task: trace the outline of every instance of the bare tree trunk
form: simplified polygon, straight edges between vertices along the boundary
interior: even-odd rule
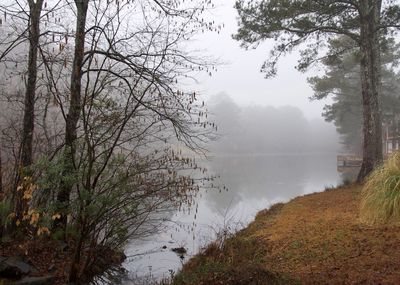
[[[75,0],[77,11],[76,25],[75,46],[74,57],[72,69],[70,88],[70,105],[66,120],[65,139],[64,166],[64,176],[71,175],[75,170],[75,159],[76,150],[75,146],[77,138],[77,127],[82,107],[81,104],[81,89],[82,67],[84,55],[85,33],[85,29],[88,6],[88,0]],[[70,196],[73,186],[71,183],[67,183],[63,182],[56,199],[61,206],[61,219],[56,220],[55,227],[64,231],[65,234],[67,224],[67,215]]]
[[[0,141],[0,202],[3,202],[4,200],[3,179],[2,181],[3,176],[2,167],[2,160],[1,143],[1,139]],[[4,229],[3,228],[3,221],[4,223],[2,216],[0,216],[0,238],[4,237],[3,236]]]
[[[78,283],[79,285],[80,271],[81,257],[81,253],[84,243],[84,237],[81,232],[76,242],[76,245],[74,250],[74,254],[71,266],[71,268],[69,276],[69,282],[74,283]]]
[[[3,181],[2,177],[3,179],[2,164],[2,160],[1,143],[1,139],[0,141],[0,202],[3,201],[4,192],[3,189]]]
[[[82,248],[83,240],[81,237],[79,237],[76,248],[75,249],[72,266],[70,273],[69,280],[69,282],[77,282],[79,279],[79,277],[81,253],[80,249]]]
[[[382,147],[382,135],[381,104],[380,102],[381,90],[380,55],[379,38],[376,28],[379,22],[380,14],[381,1],[370,0],[360,1],[360,6],[362,10],[361,23],[361,37],[360,48],[362,57],[360,65],[361,69],[362,96],[363,106],[363,133],[364,137],[363,146],[363,162],[357,180],[360,182],[378,165],[382,162],[383,158]]]
[[[28,67],[28,78],[25,95],[22,139],[20,149],[20,155],[18,164],[14,188],[16,190],[24,171],[32,164],[33,151],[32,150],[33,141],[34,123],[35,104],[36,92],[37,70],[37,60],[40,32],[40,16],[42,9],[43,0],[36,0],[38,1],[29,0],[30,15],[29,28],[29,44]],[[15,209],[16,219],[21,221],[26,205],[24,204],[22,191],[17,191],[15,197]]]

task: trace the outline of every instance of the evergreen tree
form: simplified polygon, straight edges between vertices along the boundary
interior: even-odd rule
[[[353,40],[343,36],[329,40],[329,48],[328,55],[321,61],[325,68],[325,74],[321,76],[310,77],[308,82],[312,85],[314,92],[312,99],[322,99],[332,95],[333,103],[325,106],[323,115],[327,121],[334,122],[338,131],[342,136],[342,142],[348,150],[357,153],[361,153],[362,133],[362,101],[360,96],[361,92],[361,84],[359,60],[360,55]],[[395,69],[399,62],[399,47],[392,38],[382,42],[382,105],[383,121],[387,124],[393,124],[393,116],[399,111],[400,105],[399,97],[400,93],[400,86],[398,82],[399,76]]]
[[[298,69],[304,70],[319,59],[319,54],[326,44],[327,40],[333,36],[342,35],[351,39],[355,42],[360,55],[360,65],[363,117],[363,162],[358,178],[361,182],[382,160],[382,136],[381,99],[380,47],[379,40],[381,34],[392,33],[399,27],[400,17],[400,7],[397,1],[355,0],[337,1],[329,0],[325,1],[307,0],[269,0],[257,1],[237,0],[235,7],[239,14],[239,29],[234,38],[242,43],[243,47],[255,47],[267,39],[272,39],[277,43],[271,52],[269,59],[263,64],[262,69],[269,76],[273,76],[276,72],[276,66],[278,59],[300,45],[305,48],[301,51],[302,57],[299,62]]]

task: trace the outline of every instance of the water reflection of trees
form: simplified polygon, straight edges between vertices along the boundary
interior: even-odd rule
[[[289,199],[297,195],[301,195],[306,191],[306,187],[311,187],[311,191],[319,191],[323,190],[324,186],[330,186],[338,181],[338,175],[336,169],[336,158],[335,154],[294,154],[288,155],[276,154],[263,155],[214,157],[212,161],[208,162],[208,168],[210,172],[219,174],[221,178],[216,182],[227,187],[229,191],[208,191],[206,198],[212,209],[216,211],[229,207],[233,208],[241,201],[249,199],[273,201],[279,198],[284,199]]]

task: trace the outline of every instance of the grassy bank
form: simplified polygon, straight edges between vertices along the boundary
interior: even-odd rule
[[[400,225],[390,225],[370,226],[360,223],[359,210],[361,185],[350,185],[340,188],[296,198],[286,204],[277,204],[270,209],[259,213],[254,222],[221,245],[214,243],[187,263],[175,279],[174,284],[335,284],[400,284]]]

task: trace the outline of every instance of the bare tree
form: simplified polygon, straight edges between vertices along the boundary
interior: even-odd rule
[[[3,190],[3,176],[2,165],[2,161],[1,156],[2,158],[1,143],[0,146],[0,199],[2,202],[4,193]]]
[[[32,1],[34,0],[28,0],[29,8],[29,33],[28,37],[29,43],[27,78],[27,83],[25,93],[24,111],[23,120],[22,139],[20,149],[20,156],[18,168],[16,175],[16,179],[14,187],[17,191],[15,197],[15,207],[16,221],[22,221],[23,214],[27,207],[25,204],[22,191],[18,191],[18,185],[20,182],[21,176],[30,174],[24,173],[33,161],[33,155],[32,151],[33,145],[34,123],[36,93],[37,71],[37,61],[39,45],[40,31],[40,22],[43,0]]]
[[[72,68],[69,109],[66,119],[65,144],[66,148],[65,157],[65,173],[71,173],[77,169],[75,158],[78,121],[80,117],[83,106],[81,90],[82,78],[83,73],[106,72],[118,77],[130,94],[134,94],[142,81],[151,83],[147,91],[158,92],[161,96],[163,89],[170,94],[174,91],[171,86],[175,81],[180,69],[183,69],[183,60],[186,69],[196,64],[183,54],[173,54],[172,52],[177,43],[195,33],[194,22],[203,27],[211,28],[212,23],[203,23],[199,16],[204,10],[204,3],[192,7],[176,8],[181,4],[171,7],[167,2],[150,0],[133,4],[128,2],[124,3],[93,3],[91,8],[101,12],[96,14],[95,21],[103,21],[85,29],[86,18],[89,5],[89,1],[75,1],[77,14],[75,37],[75,53]],[[120,33],[120,29],[129,29],[128,25],[121,27],[122,17],[127,22],[129,14],[121,15],[122,10],[128,11],[130,9],[142,10],[143,16],[142,20],[149,24],[148,17],[159,18],[158,27],[147,25],[141,30],[135,30],[121,38],[116,39],[116,33]],[[162,42],[151,41],[148,46],[137,46],[138,50],[133,50],[132,39],[140,42],[149,38],[154,38],[157,34],[157,41],[167,40],[164,50],[158,50],[152,49]],[[89,34],[85,31],[94,31],[92,41],[99,37],[104,40],[98,47],[97,42],[89,52],[84,53],[85,37]],[[69,197],[73,186],[64,184],[58,195],[58,201],[61,205],[68,206]],[[162,100],[157,106],[146,105],[145,107],[155,110],[167,109]],[[174,74],[171,69],[163,73],[159,72],[165,64],[171,64],[175,66]],[[58,223],[58,227],[65,230],[66,226],[66,216],[63,212],[63,217]],[[172,18],[179,25],[172,30],[159,30],[160,27],[173,26]],[[100,67],[92,68],[93,64],[102,59],[107,59],[106,64]],[[133,84],[128,81],[132,75],[140,77]],[[117,28],[117,30],[108,30],[99,24],[107,24],[112,28]],[[114,27],[109,24],[116,20],[119,24]],[[135,97],[139,104],[144,106],[139,97]],[[112,17],[106,17],[111,8]],[[88,70],[84,71],[88,64],[92,65]],[[123,65],[127,66],[121,70],[117,69]],[[175,130],[179,133],[178,124]],[[170,40],[172,36],[176,36],[174,40]],[[138,23],[130,22],[133,26]],[[180,133],[185,136],[185,131]],[[106,5],[106,9],[101,5]]]
[[[173,87],[180,76],[179,70],[206,69],[202,60],[198,62],[178,49],[180,40],[193,32],[183,30],[188,19],[192,19],[200,12],[199,8],[193,9],[191,14],[185,14],[183,25],[172,28],[174,19],[168,13],[162,12],[161,16],[153,12],[146,11],[144,6],[140,7],[143,13],[148,13],[158,19],[156,24],[143,16],[145,25],[127,29],[130,25],[126,18],[131,10],[128,3],[119,5],[94,6],[94,26],[87,35],[91,40],[91,45],[85,53],[85,64],[82,69],[83,79],[82,102],[80,118],[81,130],[75,140],[74,172],[78,181],[75,185],[77,197],[70,203],[72,187],[66,198],[71,207],[75,207],[72,212],[79,232],[70,281],[78,280],[82,248],[87,240],[91,241],[91,247],[106,242],[118,240],[123,241],[133,235],[143,231],[153,218],[154,213],[174,205],[173,201],[196,187],[190,178],[178,174],[178,170],[196,166],[191,160],[181,158],[167,147],[173,137],[177,137],[192,149],[198,148],[201,141],[205,139],[211,125],[201,119],[206,115],[196,104],[196,95],[178,90]],[[115,181],[113,176],[121,171],[125,172],[121,181]],[[125,229],[126,233],[115,239],[116,228]],[[99,199],[103,201],[107,200],[109,204],[100,208],[97,204]],[[98,209],[96,217],[93,221],[93,211],[90,215],[86,209]],[[85,263],[89,265],[93,262],[88,255]],[[119,223],[110,220],[111,216],[118,217]],[[109,181],[114,181],[114,185],[109,185]],[[116,158],[122,155],[122,161]]]
[[[36,78],[34,114],[34,137],[19,138],[20,119],[7,114],[9,130],[6,143],[19,163],[20,154],[14,142],[30,140],[30,163],[36,162],[31,174],[38,187],[29,204],[30,209],[45,209],[40,213],[44,225],[53,227],[54,237],[60,229],[65,240],[74,240],[73,257],[69,278],[70,282],[79,282],[96,262],[96,251],[105,248],[117,249],[129,239],[152,233],[170,214],[172,210],[191,202],[199,187],[198,183],[204,180],[191,176],[192,172],[200,171],[202,178],[206,173],[191,156],[194,152],[205,154],[204,144],[212,135],[214,125],[207,121],[207,111],[196,93],[181,87],[181,83],[199,72],[211,72],[213,64],[185,50],[183,44],[201,29],[215,29],[214,24],[203,20],[202,15],[211,3],[202,1],[178,2],[148,0],[136,1],[101,1],[75,0],[74,4],[66,1],[55,12],[47,9],[44,0],[40,41],[36,47]],[[22,58],[8,78],[17,81],[30,74],[20,69],[21,63],[33,68],[34,64]],[[20,99],[27,90],[18,90],[3,97],[18,109],[25,103]],[[5,50],[9,64],[15,63],[8,41]],[[51,118],[64,118],[60,122]]]
[[[66,118],[65,137],[65,151],[64,155],[65,159],[65,167],[64,174],[73,172],[76,168],[74,159],[76,152],[75,145],[77,137],[77,125],[79,120],[82,107],[81,102],[81,81],[84,56],[84,51],[86,30],[86,22],[89,0],[75,0],[76,14],[76,22],[75,41],[74,54],[70,85],[70,95],[69,110]],[[67,208],[69,202],[69,198],[73,185],[64,182],[57,196],[58,202]],[[62,218],[57,221],[56,226],[65,232],[67,223],[67,213],[62,212]]]
[[[50,32],[48,25],[49,15],[53,14],[60,2],[55,1],[54,6],[48,5],[42,0],[35,1],[31,0],[22,1],[8,1],[0,5],[0,10],[4,15],[4,36],[0,40],[0,55],[1,69],[5,86],[1,95],[5,110],[7,120],[2,122],[3,133],[8,137],[7,147],[14,158],[15,162],[13,178],[8,181],[11,191],[10,195],[13,201],[16,222],[21,222],[24,213],[28,206],[23,198],[23,191],[18,187],[23,177],[33,175],[30,166],[34,163],[35,149],[40,145],[41,135],[36,129],[41,116],[46,121],[46,114],[37,117],[43,99],[48,99],[43,90],[43,73],[40,69],[41,62],[39,58],[39,52],[45,43],[41,41],[42,36]],[[41,25],[46,27],[46,32],[40,33]],[[40,73],[42,78],[37,78]],[[37,157],[40,152],[36,152]]]

